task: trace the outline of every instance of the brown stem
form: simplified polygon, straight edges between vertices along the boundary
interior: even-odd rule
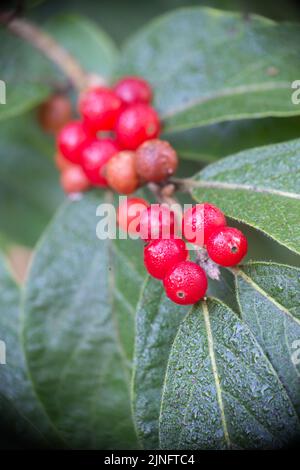
[[[174,185],[174,191],[178,191],[186,193],[191,191],[191,187],[193,185],[193,181],[191,179],[187,178],[178,178],[172,177],[174,178],[170,178],[169,182]]]
[[[175,215],[177,222],[181,227],[182,216],[182,212],[181,207],[179,210],[179,203],[177,199],[173,195],[175,191],[175,186],[171,183],[168,182],[165,186],[162,187],[157,184],[153,183],[148,183],[148,188],[154,195],[157,200],[160,204],[166,204],[171,207]]]
[[[178,201],[173,196],[174,193],[176,188],[173,184],[166,184],[166,185],[162,187],[155,183],[148,183],[148,187],[150,191],[154,194],[159,203],[164,203],[169,205],[178,204]]]
[[[96,83],[95,77],[93,77],[91,81],[91,76],[85,72],[75,58],[58,43],[48,34],[32,23],[26,20],[17,18],[11,18],[11,15],[9,13],[0,15],[0,22],[5,25],[13,33],[17,36],[25,40],[39,50],[62,70],[72,83],[74,87],[80,91],[88,86],[92,80]],[[97,77],[97,83],[102,84],[106,81],[101,77]]]

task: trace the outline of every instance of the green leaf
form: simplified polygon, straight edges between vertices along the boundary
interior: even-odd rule
[[[19,310],[20,296],[20,291],[6,268],[4,261],[1,256],[0,261],[0,342],[1,357],[0,366],[0,412],[1,416],[0,431],[0,448],[16,448],[33,447],[37,448],[58,445],[58,440],[55,436],[47,417],[36,397],[30,380],[28,376],[24,355],[21,343],[20,332],[21,327]]]
[[[0,135],[1,140],[0,161],[0,230],[5,234],[7,238],[24,245],[33,246],[63,198],[63,194],[59,185],[59,175],[54,165],[53,158],[53,145],[51,141],[41,130],[38,126],[33,115],[26,114],[15,119],[8,120],[1,124]]]
[[[143,76],[151,82],[155,91],[155,103],[164,121],[166,131],[175,131],[223,121],[259,117],[296,115],[300,113],[300,107],[293,104],[291,100],[291,84],[298,75],[300,59],[295,46],[300,40],[299,28],[297,24],[278,24],[270,20],[254,15],[247,18],[237,13],[229,13],[209,8],[196,7],[177,10],[157,18],[133,37],[128,43],[123,52],[118,74],[135,74]]]
[[[79,201],[65,204],[50,226],[38,248],[32,267],[25,295],[25,321],[24,338],[29,367],[37,392],[55,426],[64,440],[73,448],[110,449],[137,448],[136,439],[132,421],[129,395],[130,363],[128,359],[129,341],[124,343],[124,328],[121,335],[119,319],[122,312],[116,313],[115,298],[118,306],[123,302],[123,321],[128,324],[127,315],[131,316],[134,309],[135,296],[130,297],[130,291],[139,291],[141,278],[133,266],[140,261],[141,256],[127,260],[130,255],[128,244],[125,264],[125,247],[122,255],[112,247],[110,240],[99,240],[96,236],[96,209],[100,203],[111,202],[97,192],[88,193]],[[123,263],[123,269],[116,276],[115,269]],[[124,286],[129,284],[128,293],[123,292]],[[127,277],[120,280],[121,272]]]
[[[113,267],[114,283],[114,309],[118,322],[119,335],[123,346],[124,353],[128,361],[131,362],[133,357],[135,337],[135,327],[136,307],[138,303],[142,286],[146,273],[143,262],[142,245],[139,240],[130,240],[116,239],[111,245],[111,262]]]
[[[66,80],[53,64],[31,45],[27,44],[21,39],[15,37],[10,33],[2,28],[0,32],[0,40],[2,47],[0,63],[1,73],[1,78],[6,84],[6,105],[0,105],[0,120],[21,114],[31,109],[46,98],[51,93],[54,84],[59,81]],[[116,57],[116,50],[114,45],[107,35],[90,21],[75,15],[63,15],[48,22],[43,27],[69,51],[79,62],[88,71],[100,74],[106,77],[110,76]]]
[[[226,156],[249,148],[287,141],[299,137],[300,119],[298,116],[287,118],[272,118],[231,121],[216,124],[175,133],[166,134],[164,137],[171,142],[176,149],[181,159],[193,160],[203,162],[211,162]]]
[[[109,80],[110,78],[118,56],[118,51],[113,41],[97,24],[86,18],[79,15],[65,14],[50,20],[45,26],[47,31],[74,56],[85,70],[92,73],[97,73]]]
[[[299,436],[300,426],[296,413],[276,373],[248,328],[228,307],[216,300],[210,300],[197,305],[182,324],[172,347],[166,376],[160,420],[160,439],[162,449],[217,449],[234,448],[259,449],[276,448],[286,445]]]
[[[298,222],[300,206],[300,139],[287,142],[244,151],[232,156],[228,157],[208,166],[194,177],[194,181],[191,181],[193,197],[198,201],[206,200],[220,207],[229,217],[245,223],[265,233],[278,242],[294,252],[300,253],[300,228]]]
[[[297,347],[300,351],[300,297],[299,293],[300,275],[300,269],[279,264],[254,262],[243,266],[236,270],[236,278],[237,296],[242,318],[247,324],[265,352],[285,387],[300,417],[300,399],[299,395],[300,385],[300,365],[297,361]]]
[[[187,307],[179,306],[173,303],[166,297],[161,283],[149,277],[144,285],[142,295],[137,309],[136,324],[136,339],[133,384],[133,409],[136,428],[139,440],[143,448],[154,449],[159,449],[158,423],[163,383],[170,349],[179,325],[187,311]]]

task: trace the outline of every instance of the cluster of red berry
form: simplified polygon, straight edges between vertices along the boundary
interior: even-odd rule
[[[152,94],[151,86],[140,77],[128,77],[119,81],[113,88],[101,87],[93,87],[83,92],[79,98],[78,109],[81,116],[80,120],[70,121],[71,113],[70,102],[62,96],[57,96],[40,108],[40,121],[45,129],[57,133],[57,146],[56,163],[61,172],[61,183],[66,193],[76,193],[84,191],[91,186],[109,187],[121,194],[130,194],[146,182],[161,183],[174,173],[178,164],[177,154],[170,144],[157,138],[160,131],[160,121],[157,113],[150,105]],[[198,204],[185,212],[180,223],[169,206],[162,204],[149,205],[143,198],[129,198],[118,208],[118,223],[122,229],[141,238],[146,244],[144,248],[144,259],[145,267],[152,276],[163,281],[167,297],[179,304],[193,304],[205,296],[208,284],[205,271],[198,263],[188,260],[188,250],[185,242],[181,236],[188,242],[206,248],[209,258],[221,266],[235,266],[247,253],[247,239],[239,230],[227,226],[225,217],[221,210],[208,203]]]
[[[170,144],[157,138],[160,132],[160,122],[158,114],[150,104],[152,97],[152,91],[150,86],[144,79],[137,77],[126,77],[118,82],[113,88],[101,87],[93,87],[83,92],[79,97],[78,108],[81,119],[70,121],[70,104],[62,96],[57,97],[41,109],[40,120],[45,128],[57,132],[57,146],[56,163],[61,172],[61,184],[66,193],[75,193],[84,191],[91,186],[110,187],[117,192],[123,194],[130,194],[147,182],[161,182],[174,173],[177,167],[178,161],[177,154]],[[50,129],[49,122],[53,122],[52,129]]]
[[[185,211],[180,225],[177,220],[174,213],[168,206],[155,204],[150,206],[144,199],[136,198],[129,198],[118,207],[118,223],[122,229],[138,236],[147,243],[144,248],[144,263],[149,274],[158,279],[162,280],[167,296],[177,304],[194,304],[205,296],[208,284],[205,270],[195,262],[188,260],[188,251],[185,241],[177,236],[181,227],[180,232],[187,241],[197,245],[201,248],[205,246],[209,257],[218,265],[227,267],[237,265],[247,253],[247,239],[240,230],[227,226],[226,219],[222,211],[213,205],[206,203],[199,204]]]

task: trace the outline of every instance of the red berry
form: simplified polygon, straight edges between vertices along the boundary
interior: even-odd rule
[[[145,181],[160,182],[171,176],[175,171],[178,165],[178,160],[176,152],[168,142],[157,139],[153,139],[145,142],[136,150],[136,169],[139,177]]]
[[[140,223],[140,235],[143,240],[148,241],[159,239],[168,239],[173,237],[175,233],[175,215],[173,211],[166,205],[153,204],[142,213]]]
[[[160,239],[151,241],[144,249],[144,263],[147,270],[152,276],[158,279],[163,279],[168,271],[176,264],[187,259],[188,253],[185,242],[181,239],[170,238],[172,239]]]
[[[226,219],[222,211],[212,204],[206,203],[202,203],[188,209],[184,212],[182,223],[182,232],[186,240],[197,245],[204,246],[213,230],[226,225]]]
[[[117,220],[119,225],[121,229],[133,235],[140,235],[140,220],[142,212],[149,207],[149,203],[145,200],[141,198],[126,198],[119,206],[117,216]]]
[[[237,265],[247,253],[248,245],[247,239],[241,231],[235,228],[229,227],[222,227],[215,230],[210,236],[207,242],[207,250],[208,254],[213,261],[219,265],[227,267]]]
[[[93,88],[86,91],[81,95],[79,102],[79,110],[84,119],[85,124],[90,130],[92,132],[112,130],[114,127],[122,106],[122,102],[110,88],[100,87],[96,88]]]
[[[79,163],[82,148],[83,144],[87,141],[89,137],[81,121],[72,121],[63,127],[58,135],[57,141],[57,145],[60,152],[64,157],[73,163]]]
[[[61,185],[63,189],[67,194],[76,193],[82,192],[87,190],[89,186],[89,182],[85,174],[82,169],[79,165],[70,165],[62,171],[60,181],[61,181]]]
[[[121,146],[125,149],[135,150],[138,146],[147,140],[155,138],[158,136],[160,129],[160,124],[158,115],[153,108],[146,104],[139,103],[131,105],[121,112],[117,120],[115,129],[118,140]]]
[[[173,302],[184,305],[189,304],[194,304],[204,297],[207,289],[207,278],[204,270],[200,266],[193,262],[189,261],[181,261],[174,266],[166,275],[163,281],[164,287],[167,295]]]
[[[83,146],[82,151],[80,163],[81,163],[83,169],[91,183],[96,186],[103,187],[107,187],[108,184],[103,172],[104,166],[108,161],[114,155],[118,152],[118,147],[115,141],[109,138],[100,140],[95,139],[88,142]]]
[[[45,131],[55,133],[59,131],[71,118],[72,109],[70,100],[62,94],[55,94],[46,101],[39,106],[38,111],[38,119],[41,126]]]
[[[139,181],[138,176],[136,172],[135,161],[135,153],[131,151],[121,151],[113,156],[109,161],[106,166],[105,170],[105,176],[107,180],[109,186],[115,191],[121,194],[131,194],[137,189],[139,185]]]
[[[123,103],[127,104],[142,103],[149,103],[152,98],[152,90],[148,82],[140,77],[126,77],[122,79],[115,85],[114,90],[117,96],[121,99]]]

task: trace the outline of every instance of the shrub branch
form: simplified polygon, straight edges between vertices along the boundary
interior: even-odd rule
[[[0,22],[7,27],[7,29],[17,36],[23,39],[39,50],[49,59],[62,70],[62,71],[69,79],[74,87],[79,91],[85,88],[90,84],[94,82],[100,84],[104,84],[105,82],[104,78],[100,76],[92,76],[86,72],[72,55],[53,38],[34,24],[24,19],[16,18],[7,12],[6,14],[0,14]]]

